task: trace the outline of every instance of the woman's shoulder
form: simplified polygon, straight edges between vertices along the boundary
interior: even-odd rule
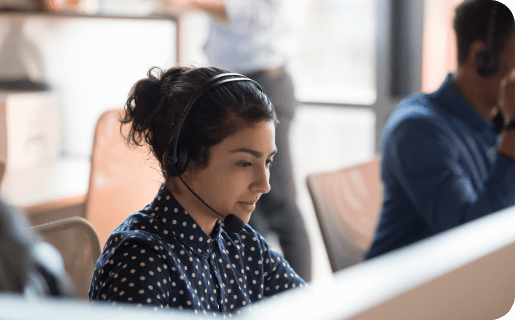
[[[161,237],[163,233],[159,225],[159,222],[155,216],[151,215],[150,207],[148,206],[141,210],[131,214],[116,228],[112,231],[106,243],[109,243],[116,238],[122,239],[128,236],[131,239],[146,239],[146,236],[152,238],[156,236]]]
[[[154,251],[159,255],[167,253],[174,247],[173,241],[170,243],[170,237],[167,237],[167,230],[156,218],[150,215],[144,210],[132,214],[111,233],[104,246],[102,251],[101,258],[108,260],[117,255],[123,254],[137,248],[144,250]]]

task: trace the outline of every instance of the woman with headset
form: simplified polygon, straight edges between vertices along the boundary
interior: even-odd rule
[[[110,236],[96,265],[89,293],[91,301],[129,302],[161,308],[193,309],[197,313],[230,314],[251,303],[295,287],[306,285],[279,253],[273,251],[267,242],[247,224],[260,196],[270,191],[269,179],[275,148],[275,128],[278,123],[274,108],[258,84],[245,76],[214,67],[176,67],[167,70],[151,69],[147,76],[134,85],[129,95],[121,123],[131,127],[126,139],[128,143],[138,145],[148,144],[153,154],[159,161],[165,181],[150,204],[141,210],[130,215]]]

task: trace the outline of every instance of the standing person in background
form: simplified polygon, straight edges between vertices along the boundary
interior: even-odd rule
[[[280,124],[276,133],[276,142],[280,153],[275,157],[273,173],[270,180],[272,191],[263,196],[249,223],[259,232],[265,234],[270,230],[277,233],[285,257],[297,273],[306,281],[310,281],[312,275],[310,242],[303,218],[296,204],[296,195],[289,150],[289,128],[294,115],[295,101],[292,80],[286,69],[286,57],[277,50],[276,44],[282,31],[281,20],[282,1],[274,0],[163,0],[167,10],[179,14],[193,10],[207,13],[211,18],[208,37],[204,49],[210,64],[244,74],[261,85],[275,107]]]
[[[374,241],[366,258],[375,257],[508,207],[515,205],[515,80],[512,75],[515,70],[515,27],[513,14],[503,3],[490,0],[467,0],[457,7],[454,22],[458,52],[458,68],[456,72],[448,75],[438,90],[430,94],[417,93],[404,99],[389,118],[382,139],[382,178],[384,185],[382,210]]]

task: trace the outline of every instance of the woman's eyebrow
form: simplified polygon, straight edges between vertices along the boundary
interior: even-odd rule
[[[250,154],[255,157],[258,158],[262,158],[264,153],[250,149],[244,148],[243,148],[236,150],[230,152],[235,153],[241,152]],[[267,157],[269,157],[276,154],[277,153],[277,149],[276,149]]]

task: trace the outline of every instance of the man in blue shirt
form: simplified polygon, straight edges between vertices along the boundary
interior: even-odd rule
[[[515,97],[515,80],[511,78],[515,65],[515,44],[514,17],[506,6],[496,1],[486,0],[466,0],[457,8],[454,23],[458,48],[458,68],[456,73],[448,75],[438,90],[431,94],[414,94],[403,100],[388,120],[382,139],[382,178],[384,185],[383,206],[374,241],[365,258],[371,258],[404,246],[496,211],[515,205]]]

